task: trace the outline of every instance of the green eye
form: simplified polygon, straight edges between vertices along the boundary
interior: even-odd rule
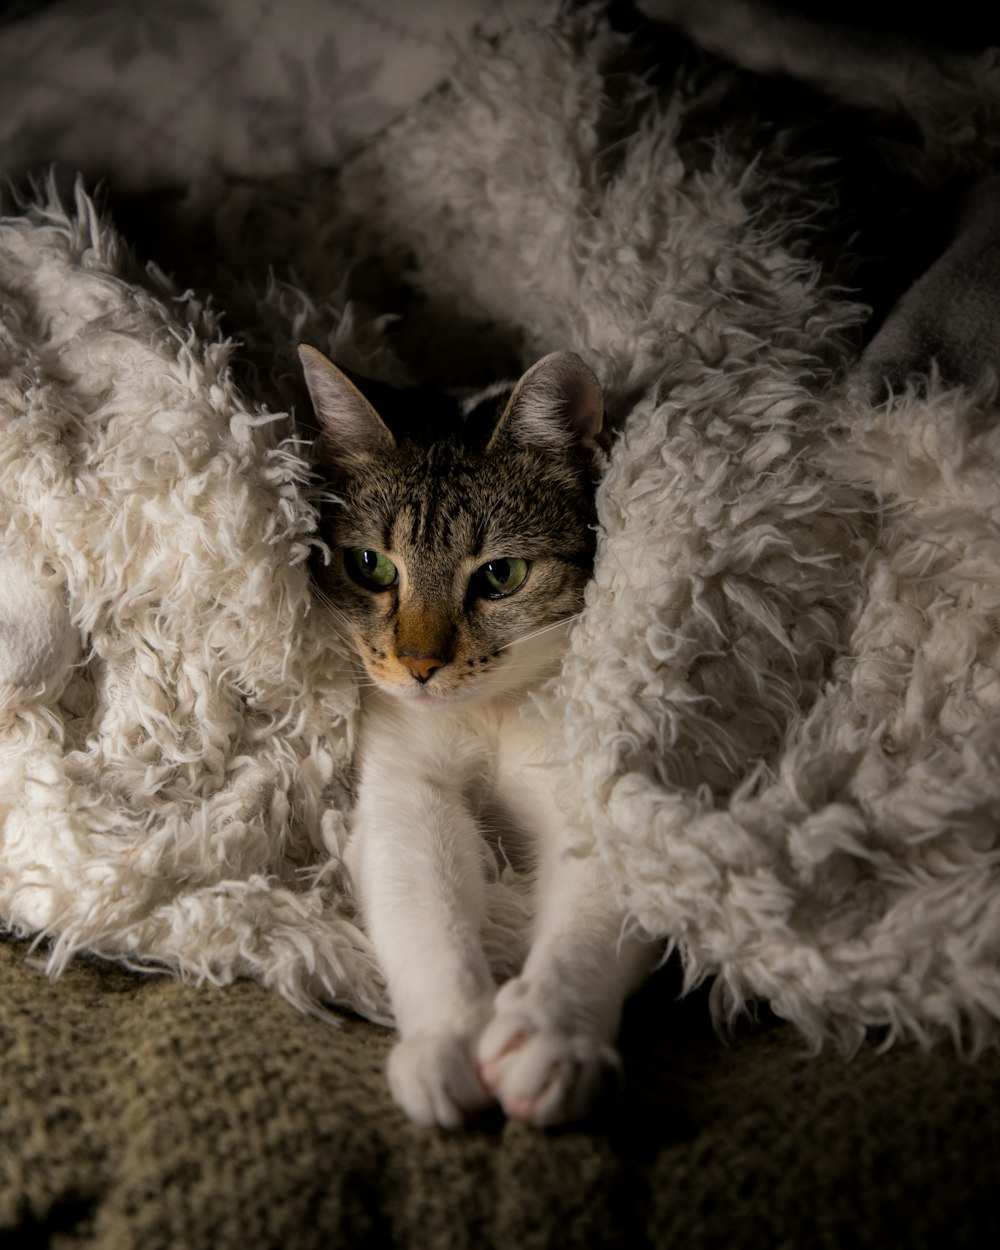
[[[528,562],[521,558],[514,557],[490,561],[479,568],[475,575],[476,589],[481,596],[492,599],[504,597],[516,591],[524,582],[528,574],[529,566]]]
[[[397,568],[383,553],[366,549],[350,549],[345,552],[345,567],[354,580],[367,588],[375,590],[384,590],[393,585],[397,579]]]

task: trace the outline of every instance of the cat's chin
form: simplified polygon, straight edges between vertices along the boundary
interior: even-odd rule
[[[428,706],[444,706],[450,703],[462,701],[461,695],[456,692],[441,692],[430,690],[422,686],[415,686],[397,687],[393,686],[386,691],[392,696],[411,705]]]
[[[376,689],[389,698],[411,707],[440,708],[488,702],[496,698],[523,693],[533,681],[506,681],[494,679],[482,679],[457,688],[437,689],[432,685],[397,685],[376,681]]]
[[[470,703],[492,697],[495,691],[488,690],[484,687],[479,689],[439,691],[418,685],[409,686],[381,685],[377,686],[385,695],[411,706],[420,706],[429,708],[450,706]]]

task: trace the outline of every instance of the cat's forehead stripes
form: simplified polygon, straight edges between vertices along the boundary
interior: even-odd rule
[[[592,553],[590,495],[576,483],[565,480],[549,466],[533,464],[532,452],[498,450],[492,454],[470,457],[452,444],[442,444],[433,449],[401,448],[399,469],[382,501],[388,552],[420,551],[424,561],[446,551],[453,558],[489,559],[517,554],[532,557],[554,553],[565,558],[589,560]]]
[[[474,554],[477,527],[471,523],[467,506],[454,492],[436,491],[431,483],[427,483],[422,497],[413,498],[400,505],[391,529],[392,550],[398,551],[410,548],[432,551],[445,550]]]
[[[395,516],[392,532],[396,551],[407,546],[432,550],[467,548],[471,538],[470,514],[474,514],[478,501],[474,481],[451,442],[443,442],[428,448],[403,444],[399,454],[401,463],[396,479],[396,495],[392,504]]]

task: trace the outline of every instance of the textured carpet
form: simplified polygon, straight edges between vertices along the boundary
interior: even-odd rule
[[[76,960],[55,984],[25,963],[22,942],[0,942],[3,993],[0,1021],[0,1244],[65,1247],[209,1250],[399,1245],[429,1250],[615,1247],[972,1247],[1000,1234],[996,1206],[985,1199],[1000,1181],[1000,1056],[992,1051],[973,1065],[944,1052],[864,1049],[854,1060],[808,1056],[792,1029],[765,1019],[725,1045],[710,1032],[701,994],[673,1004],[671,968],[631,1006],[624,1033],[625,1087],[621,1098],[585,1130],[543,1135],[515,1123],[493,1122],[465,1135],[415,1128],[392,1106],[381,1074],[391,1035],[351,1016],[336,1030],[300,1013],[250,981],[219,990],[188,987],[166,977],[142,977],[96,961]]]

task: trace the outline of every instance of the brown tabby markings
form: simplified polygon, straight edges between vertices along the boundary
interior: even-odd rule
[[[399,1106],[416,1122],[456,1128],[496,1102],[508,1115],[542,1126],[578,1118],[590,1109],[616,1062],[612,1045],[624,997],[649,964],[649,949],[624,930],[624,917],[596,859],[577,856],[564,800],[566,777],[551,756],[551,732],[525,692],[558,664],[565,645],[564,621],[579,609],[594,550],[593,484],[605,448],[601,386],[582,360],[571,353],[554,353],[530,368],[513,389],[496,388],[465,405],[423,391],[359,390],[317,352],[301,349],[307,381],[324,432],[319,450],[335,498],[322,519],[332,558],[316,572],[340,627],[351,640],[371,680],[362,694],[356,756],[356,797],[344,862],[386,979],[400,1035],[387,1064],[388,1083]],[[498,989],[481,940],[488,886],[501,854],[533,871],[530,947],[519,975]]]
[[[386,686],[430,685],[429,693],[453,695],[470,688],[498,663],[517,664],[508,647],[517,640],[579,611],[593,559],[595,454],[580,438],[567,435],[556,449],[529,444],[511,389],[490,393],[471,405],[423,388],[405,392],[359,380],[372,428],[361,450],[328,421],[317,445],[317,459],[337,500],[324,509],[321,532],[333,555],[327,564],[316,564],[316,580],[337,610],[369,674]],[[530,569],[523,585],[506,597],[490,599],[477,592],[476,571],[486,562],[514,558],[527,559]],[[358,584],[347,564],[351,550],[382,552],[398,569],[398,582],[384,590]]]

